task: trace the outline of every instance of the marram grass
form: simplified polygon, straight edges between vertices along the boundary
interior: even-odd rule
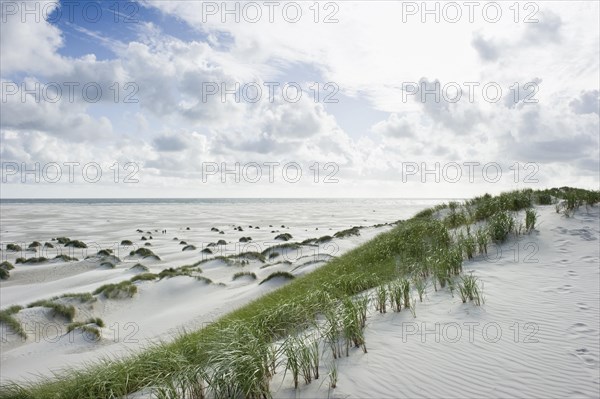
[[[4,310],[0,311],[0,323],[3,323],[21,337],[21,338],[26,339],[27,335],[20,322],[17,318],[14,317],[14,314],[18,313],[23,307],[16,305],[8,308]]]

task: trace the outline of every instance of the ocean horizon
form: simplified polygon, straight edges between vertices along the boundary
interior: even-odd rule
[[[141,203],[158,204],[162,203],[173,204],[181,203],[179,204],[193,203],[197,204],[224,203],[244,203],[271,202],[275,203],[296,202],[328,202],[332,201],[345,202],[376,201],[411,201],[415,204],[420,203],[429,203],[433,201],[440,201],[463,200],[466,198],[433,198],[419,197],[397,198],[383,198],[361,197],[348,198],[340,197],[318,197],[314,198],[292,197],[259,197],[237,198],[233,197],[211,198],[145,198],[141,197],[139,198],[0,198],[0,204],[17,204],[21,203],[26,204],[58,204],[62,203],[85,204],[130,204]]]

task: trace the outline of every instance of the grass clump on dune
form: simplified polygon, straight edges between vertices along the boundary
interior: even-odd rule
[[[202,269],[199,266],[195,265],[183,265],[178,268],[178,270],[181,270],[185,272],[193,272],[202,273]]]
[[[242,266],[247,264],[249,260],[257,260],[263,263],[267,262],[266,256],[261,253],[253,251],[249,251],[245,252],[242,252],[238,254],[234,254],[226,256],[216,256],[212,258],[204,259],[195,264],[200,264],[214,260],[221,260],[225,262],[229,265],[240,265]]]
[[[217,260],[222,262],[229,266],[233,264],[234,263],[232,259],[236,255],[232,255],[228,256],[217,256],[200,260],[194,263],[190,266],[195,268],[202,264]]]
[[[288,272],[282,271],[279,271],[272,273],[258,284],[262,284],[267,282],[273,279],[278,278],[288,279],[290,280],[295,278],[296,277],[292,274]]]
[[[316,238],[311,238],[303,240],[300,244],[303,245],[312,245],[325,243],[330,241],[334,238],[328,235],[326,235]]]
[[[57,261],[67,262],[74,261],[78,261],[78,258],[72,257],[68,255],[64,254],[58,254],[60,255],[56,255],[52,260]]]
[[[267,248],[260,253],[264,257],[270,256],[273,253],[279,253],[275,251],[288,250],[293,250],[297,249],[301,247],[301,244],[296,243],[294,242],[290,243],[286,242],[287,243],[278,244]]]
[[[0,323],[3,323],[11,329],[22,338],[25,339],[27,338],[27,335],[21,324],[18,319],[14,317],[14,314],[18,313],[23,307],[16,305],[0,311]]]
[[[489,227],[489,233],[492,239],[497,242],[501,243],[505,241],[509,233],[514,230],[515,222],[513,217],[506,212],[503,211],[494,215],[490,218]]]
[[[67,298],[76,299],[83,303],[88,302],[93,302],[97,300],[91,293],[67,293],[58,297],[52,298],[54,299],[63,298]]]
[[[137,272],[147,272],[149,271],[148,267],[140,263],[137,263],[128,270],[131,270]]]
[[[44,307],[52,309],[54,316],[60,316],[66,319],[71,322],[75,315],[75,308],[71,305],[66,305],[54,302],[50,300],[42,300],[31,303],[27,306],[28,308],[39,307]]]
[[[9,251],[18,252],[22,250],[22,249],[19,245],[11,243],[10,243],[6,245],[6,250]]]
[[[538,193],[536,196],[536,202],[540,205],[549,205],[553,204],[554,200],[552,195],[551,194],[546,192],[541,192],[543,193]]]
[[[90,324],[94,324],[99,327],[101,328],[105,327],[105,325],[104,321],[100,318],[91,318],[84,322],[76,322],[70,323],[67,327],[67,332],[70,332],[79,327],[82,326]]]
[[[355,226],[355,227],[337,232],[334,234],[334,238],[344,238],[352,236],[356,236],[360,235],[360,227]]]
[[[73,240],[68,242],[65,244],[65,247],[82,248],[87,248],[87,246],[84,242],[77,240]]]
[[[458,285],[460,295],[463,303],[467,303],[467,300],[472,301],[477,305],[481,305],[484,301],[482,290],[482,286],[476,276],[470,275],[466,276],[462,276],[460,281]]]
[[[289,233],[284,233],[277,235],[275,238],[275,240],[279,240],[288,241],[293,238],[291,234]]]
[[[8,279],[10,276],[10,272],[7,270],[3,268],[0,268],[0,279],[3,280]]]
[[[91,335],[96,340],[100,339],[101,335],[99,329],[105,327],[105,324],[103,320],[99,318],[91,318],[84,322],[73,322],[67,325],[67,334],[77,329],[81,330],[83,333]]]
[[[0,279],[4,280],[9,278],[10,274],[9,270],[15,269],[11,262],[5,261],[3,261],[0,265]]]
[[[537,213],[532,209],[528,209],[527,211],[526,209],[525,227],[526,231],[530,231],[534,229],[535,229],[535,225],[537,220]]]
[[[133,283],[133,282],[140,281],[151,281],[156,279],[160,277],[159,276],[155,274],[151,273],[142,273],[140,274],[135,276],[130,279],[129,281]]]
[[[33,257],[27,259],[23,262],[21,263],[26,264],[34,264],[43,263],[48,261],[48,259],[44,257]]]
[[[133,251],[130,252],[130,256],[139,256],[143,258],[153,258],[160,261],[160,257],[156,256],[153,251],[147,248],[143,247],[144,248],[138,248],[137,250]]]
[[[0,263],[0,269],[9,270],[15,269],[14,268],[13,264],[8,261],[2,261],[4,262]]]
[[[234,281],[240,278],[245,277],[249,277],[253,280],[256,280],[257,278],[256,274],[252,272],[249,272],[246,271],[242,272],[238,272],[233,275],[232,280]]]
[[[95,302],[97,299],[90,293],[66,293],[59,296],[55,296],[48,300],[37,301],[27,307],[34,307],[31,305],[42,306],[46,305],[37,305],[44,303],[53,302],[62,298],[78,300],[79,302],[84,303]]]
[[[233,258],[243,258],[251,260],[257,260],[261,262],[266,262],[266,259],[264,255],[260,253],[251,251],[247,251],[249,252],[243,252],[238,255],[234,255],[230,257]]]
[[[101,338],[101,334],[99,328],[103,328],[104,324],[102,320],[98,318],[94,319],[91,319],[86,322],[82,322],[70,323],[67,327],[67,333],[70,333],[76,330],[80,330],[84,334],[89,337],[92,337],[93,341],[97,341]],[[102,325],[96,324],[101,323]]]
[[[137,292],[137,288],[130,280],[126,280],[120,283],[112,284],[107,284],[100,287],[96,289],[93,293],[95,295],[103,295],[109,299],[114,299],[131,298]]]
[[[103,249],[97,252],[97,256],[101,257],[105,256],[109,256],[112,255],[113,251],[110,249]]]
[[[59,244],[63,244],[64,245],[70,242],[71,240],[67,237],[59,237],[55,239]]]
[[[191,275],[191,271],[187,270],[169,268],[161,271],[157,276],[161,279],[166,278],[170,278],[180,276],[185,276],[190,277]]]
[[[328,235],[324,235],[326,236],[322,236],[316,239],[315,241],[317,244],[324,243],[331,241],[334,238]]]
[[[561,200],[556,205],[556,209],[557,213],[562,212],[565,216],[570,217],[574,215],[575,211],[585,204],[588,207],[594,207],[600,200],[600,191],[591,191],[567,187],[563,187],[559,189],[553,189],[552,194]]]
[[[71,257],[65,254],[61,254],[56,256],[52,259],[57,260],[59,260],[64,262],[77,261],[78,261],[78,259],[74,257]]]

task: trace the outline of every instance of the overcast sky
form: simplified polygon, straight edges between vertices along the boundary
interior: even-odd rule
[[[2,0],[1,37],[2,112],[1,117],[2,197],[464,197],[516,188],[536,188],[567,185],[599,188],[599,162],[600,12],[597,1],[505,2],[435,3],[389,1],[287,2],[227,2],[181,1],[26,2]],[[223,167],[235,172],[223,175]]]

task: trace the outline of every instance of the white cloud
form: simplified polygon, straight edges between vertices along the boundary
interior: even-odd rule
[[[313,23],[310,3],[302,3],[305,19],[293,25],[276,16],[276,23],[221,23],[218,16],[202,22],[202,2],[157,1],[144,3],[174,17],[207,35],[206,42],[173,37],[153,23],[140,23],[137,40],[125,43],[111,41],[100,31],[80,30],[103,46],[114,47],[115,60],[99,61],[93,54],[76,58],[58,55],[63,42],[60,29],[44,21],[22,24],[11,16],[2,27],[2,79],[7,80],[15,74],[30,82],[66,81],[97,82],[105,94],[97,105],[85,101],[78,90],[74,102],[21,102],[19,93],[3,104],[2,155],[8,159],[31,161],[73,157],[107,161],[114,159],[139,161],[146,175],[145,185],[192,187],[203,162],[299,162],[307,169],[313,162],[336,162],[348,184],[335,189],[382,186],[381,194],[403,195],[392,188],[402,162],[434,160],[539,162],[547,173],[556,173],[557,179],[568,179],[573,167],[590,177],[597,171],[599,115],[598,107],[599,65],[597,50],[600,40],[597,23],[598,5],[540,3],[539,24],[515,24],[506,6],[507,18],[493,25],[479,19],[474,23],[421,23],[418,16],[402,24],[402,2],[339,2],[338,24]],[[388,116],[350,137],[339,125],[327,104],[314,103],[308,90],[298,103],[285,102],[278,91],[272,103],[265,95],[256,103],[221,98],[220,93],[204,96],[207,82],[228,85],[293,80],[306,83],[308,76],[336,83],[346,98],[359,98],[374,110],[386,112]],[[433,84],[458,84],[465,90],[464,82],[479,82],[473,103],[465,91],[459,102],[405,95],[406,81],[432,88]],[[124,96],[123,84],[136,83],[138,104],[127,105],[113,101],[111,87],[117,81]],[[499,102],[491,103],[482,98],[481,86],[489,82],[497,83],[504,93]],[[522,99],[530,93],[523,86],[530,81],[538,84],[537,104],[526,104]],[[336,112],[356,112],[361,119],[361,110],[344,108],[343,100]],[[568,169],[557,167],[572,160]]]
[[[23,11],[25,2],[14,2],[14,9],[3,4],[1,8],[0,39],[0,48],[2,48],[2,57],[0,57],[0,63],[3,74],[10,74],[16,72],[23,72],[45,74],[53,70],[67,67],[67,61],[56,52],[63,44],[63,38],[60,30],[41,17],[43,9],[44,15],[48,15],[58,6],[58,2],[50,0],[40,0],[33,4],[39,12],[27,15]]]

